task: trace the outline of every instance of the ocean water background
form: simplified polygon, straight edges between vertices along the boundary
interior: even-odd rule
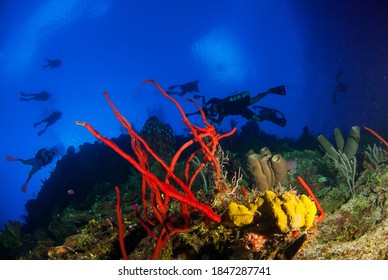
[[[22,220],[25,202],[36,196],[44,179],[55,166],[55,162],[33,176],[26,194],[19,191],[31,167],[15,162],[10,163],[5,160],[7,154],[29,159],[42,147],[58,146],[61,156],[69,146],[77,147],[83,143],[96,141],[85,129],[75,125],[75,121],[86,121],[92,124],[106,137],[115,137],[121,133],[120,126],[101,93],[107,90],[120,111],[139,130],[149,116],[155,115],[172,125],[177,134],[184,131],[178,112],[153,86],[140,84],[146,79],[153,78],[166,88],[170,85],[199,80],[200,93],[208,98],[215,97],[221,98],[238,91],[249,90],[252,95],[278,85],[286,85],[287,96],[268,96],[257,104],[278,109],[287,115],[287,127],[281,128],[267,121],[259,124],[263,130],[281,137],[298,137],[306,125],[314,132],[330,136],[333,128],[338,127],[347,132],[352,125],[368,126],[388,136],[388,104],[387,99],[388,85],[388,5],[382,1],[323,0],[315,1],[259,0],[191,1],[165,0],[126,1],[112,0],[68,0],[4,1],[0,2],[0,107],[2,135],[0,139],[0,226],[8,220]],[[41,136],[37,136],[38,129],[32,125],[57,110],[64,112],[62,118]],[[53,97],[47,102],[19,102],[19,92],[38,92],[46,89]],[[338,95],[336,104],[332,104],[332,93],[335,87],[335,76],[340,69],[344,71],[342,81],[349,86],[347,93]],[[64,62],[60,69],[42,68],[45,58],[59,58]],[[182,97],[176,97],[188,113],[196,109]],[[229,129],[230,118],[226,118],[221,126]],[[239,127],[247,121],[241,118],[235,118]]]

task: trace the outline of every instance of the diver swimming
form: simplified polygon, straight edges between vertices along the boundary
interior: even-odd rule
[[[20,161],[22,164],[27,165],[31,165],[32,167],[25,182],[22,186],[22,189],[21,187],[22,192],[26,193],[28,184],[32,176],[41,169],[52,162],[53,161],[53,157],[57,154],[57,150],[56,148],[52,148],[49,150],[45,148],[42,148],[37,152],[33,158],[27,159],[26,160],[9,155],[6,156],[6,160],[10,162],[13,161]]]
[[[51,113],[48,117],[34,124],[34,128],[35,128],[42,123],[46,122],[46,124],[45,128],[37,133],[38,136],[40,136],[46,131],[48,127],[52,125],[60,119],[62,115],[62,113],[61,111],[58,111]]]
[[[343,71],[341,70],[339,70],[336,76],[336,86],[334,91],[333,92],[333,104],[336,104],[337,93],[346,93],[347,91],[347,86],[340,81],[341,75],[342,77]]]
[[[41,66],[44,68],[52,68],[50,69],[58,68],[62,65],[62,61],[59,59],[51,59],[53,60],[45,58],[45,60],[47,63],[48,64]]]
[[[198,86],[199,80],[195,80],[197,81],[189,82],[184,84],[178,85],[173,85],[169,86],[168,91],[165,92],[171,95],[172,95],[176,94],[180,96],[184,96],[186,93],[195,92],[199,92],[199,90]],[[178,87],[179,87],[181,91],[179,92],[173,91],[173,90]]]
[[[246,91],[226,97],[222,99],[218,98],[213,98],[206,102],[204,96],[196,95],[194,97],[195,99],[202,98],[202,109],[207,117],[213,122],[220,124],[225,116],[239,115],[249,120],[261,121],[268,120],[279,126],[284,127],[286,124],[286,119],[284,114],[278,110],[261,106],[253,106],[254,109],[259,109],[258,113],[251,110],[248,107],[256,103],[267,95],[269,94],[286,95],[285,87],[281,85],[260,93],[253,97],[251,97],[249,91]],[[198,111],[191,113],[185,115],[188,116],[201,113]]]
[[[23,92],[19,92],[22,97],[21,96],[19,100],[22,101],[29,101],[33,100],[40,101],[47,101],[51,95],[46,91],[41,91],[43,92],[36,93],[32,93],[28,94]]]

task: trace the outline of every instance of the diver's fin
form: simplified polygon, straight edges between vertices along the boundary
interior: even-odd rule
[[[286,95],[286,90],[284,85],[280,85],[282,86],[279,86],[268,89],[268,92],[273,94],[284,95],[282,96]]]
[[[44,133],[46,129],[44,129],[40,131],[36,134],[39,136],[40,136]]]
[[[188,117],[192,115],[200,114],[200,111],[198,111],[194,112],[185,114],[187,118]]]
[[[21,190],[24,194],[25,193],[27,192],[28,181],[27,181],[22,185]]]
[[[285,127],[287,123],[287,120],[284,118],[275,117],[274,119],[270,120],[272,122],[277,125],[281,127]]]
[[[50,66],[50,60],[46,58],[44,58],[47,63],[48,64],[41,66],[44,68],[46,68]]]
[[[19,160],[19,159],[15,157],[8,154],[6,155],[6,159],[8,162],[15,161]]]
[[[170,91],[166,91],[167,94],[171,95],[180,94],[178,92]]]
[[[171,85],[171,87],[170,85],[168,89],[170,90],[174,90],[177,86],[178,85]]]

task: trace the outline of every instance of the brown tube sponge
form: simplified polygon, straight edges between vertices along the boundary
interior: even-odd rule
[[[272,154],[268,147],[263,147],[260,151],[260,156],[263,157],[268,156],[269,158],[273,155]]]
[[[334,137],[337,148],[339,151],[343,151],[344,147],[344,139],[342,134],[340,130],[341,129],[335,128],[333,132]]]
[[[287,178],[287,174],[288,168],[286,161],[281,155],[277,154],[271,158],[271,164],[275,175],[276,181],[281,183],[283,181]]]
[[[356,155],[358,148],[360,140],[360,128],[357,126],[353,126],[350,131],[346,141],[344,149],[344,153],[348,159],[350,159]]]
[[[332,144],[321,134],[317,138],[320,144],[322,149],[328,154],[336,160],[338,160],[338,154],[336,150]]]
[[[270,157],[271,156],[267,154],[267,155],[260,157],[259,161],[261,166],[262,171],[265,177],[267,178],[268,186],[271,187],[273,186],[275,182],[273,174],[271,174],[271,168],[269,164]]]
[[[262,170],[259,160],[260,160],[260,155],[256,154],[252,154],[247,157],[247,159],[251,172],[254,178],[256,187],[259,191],[263,191],[268,190],[269,186],[267,178],[263,173]]]
[[[249,155],[256,154],[254,150],[250,149],[245,155],[247,158]]]

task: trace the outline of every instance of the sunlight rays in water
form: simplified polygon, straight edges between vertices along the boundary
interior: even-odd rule
[[[246,77],[248,68],[243,48],[241,46],[238,41],[231,32],[223,28],[218,28],[208,33],[194,43],[192,50],[194,57],[206,70],[210,78],[219,83],[228,85],[243,81]]]

